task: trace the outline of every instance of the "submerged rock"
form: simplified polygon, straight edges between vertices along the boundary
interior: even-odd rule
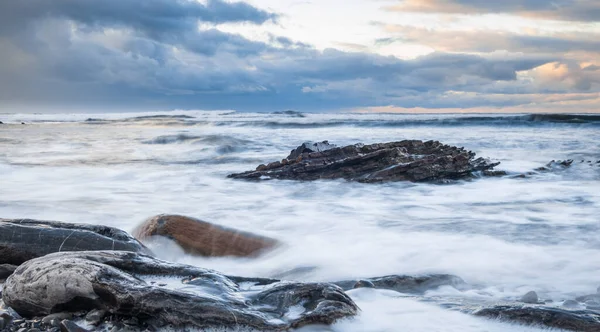
[[[529,306],[494,306],[496,307],[486,308],[474,312],[473,315],[530,325],[538,325],[554,328],[582,332],[596,332],[600,331],[600,314],[592,311],[584,310],[564,310],[556,308]]]
[[[417,182],[422,181],[432,181],[467,178],[473,176],[475,172],[482,172],[492,169],[500,163],[494,163],[482,158],[475,159],[475,153],[458,147],[445,145],[437,141],[404,140],[397,142],[367,145],[360,144],[341,147],[335,147],[325,141],[316,145],[304,144],[294,150],[286,159],[265,165],[260,165],[256,170],[237,174],[232,174],[227,177],[238,179],[258,179],[262,177],[278,179],[301,180],[334,179],[344,179],[352,181],[367,182],[409,181]]]
[[[28,260],[52,253],[66,251],[118,250],[146,253],[150,254],[149,250],[129,234],[121,230],[106,226],[67,223],[26,219],[0,219],[0,264],[6,264],[19,265]]]
[[[372,288],[392,290],[402,293],[415,294],[421,294],[429,290],[435,289],[444,286],[451,286],[459,289],[467,286],[465,282],[457,276],[444,274],[436,275],[414,276],[396,275],[365,279],[351,280],[336,282],[334,283],[345,290],[360,288]]]
[[[211,257],[216,256],[235,256],[244,257],[255,256],[278,245],[280,243],[273,239],[246,232],[231,229],[210,223],[197,219],[184,216],[174,215],[158,215],[147,220],[134,231],[135,237],[141,241],[147,241],[156,236],[160,236],[168,238],[174,241],[185,251],[191,254]]]
[[[570,160],[559,160],[557,161],[553,160],[544,166],[538,168],[534,171],[545,172],[556,170],[563,170],[570,167],[574,161],[569,159]]]
[[[521,302],[531,304],[537,304],[539,300],[538,297],[537,293],[533,291],[531,291],[527,293],[521,298]]]
[[[246,327],[267,331],[282,331],[310,324],[330,324],[339,319],[356,315],[358,309],[354,302],[336,285],[324,283],[306,283],[270,282],[265,278],[262,283],[250,278],[237,277],[231,278],[214,271],[190,266],[165,262],[143,254],[119,251],[92,251],[86,252],[64,252],[52,254],[25,262],[6,280],[3,301],[22,316],[29,317],[76,310],[105,310],[112,314],[135,317],[140,321],[152,321],[179,327],[209,328],[213,327],[228,328]],[[165,287],[153,285],[148,281],[164,278]]]

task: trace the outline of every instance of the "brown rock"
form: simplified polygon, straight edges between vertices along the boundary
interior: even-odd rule
[[[210,257],[232,256],[247,257],[256,256],[265,251],[273,248],[280,244],[276,240],[250,233],[224,227],[193,218],[177,215],[158,215],[147,220],[134,231],[134,236],[142,242],[154,236],[161,236],[166,237],[174,241],[185,251],[191,254]]]

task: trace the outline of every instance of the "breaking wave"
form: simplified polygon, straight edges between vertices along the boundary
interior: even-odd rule
[[[600,115],[551,114],[529,114],[525,115],[503,116],[461,116],[443,117],[445,116],[417,119],[413,117],[402,119],[402,115],[398,115],[398,119],[368,119],[362,120],[354,118],[350,119],[316,121],[312,122],[276,121],[219,122],[214,124],[220,126],[233,125],[245,127],[246,126],[251,126],[273,128],[315,128],[344,126],[363,127],[397,127],[420,126],[526,126],[555,125],[600,126]]]

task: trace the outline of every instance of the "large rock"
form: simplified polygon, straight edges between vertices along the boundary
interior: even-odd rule
[[[278,241],[265,237],[250,233],[224,227],[193,218],[177,215],[158,215],[147,220],[134,231],[134,236],[139,240],[143,242],[149,240],[153,237],[160,236],[165,237],[174,241],[185,251],[190,254],[212,257],[213,256],[235,256],[244,257],[255,256],[278,245]]]
[[[358,309],[354,302],[336,285],[323,283],[291,283],[270,281],[266,279],[230,278],[215,271],[165,262],[143,254],[117,251],[98,251],[94,252],[66,252],[52,254],[23,263],[6,281],[3,301],[24,317],[38,316],[59,312],[100,309],[113,314],[137,317],[141,321],[151,321],[159,327],[169,323],[176,327],[214,328],[227,328],[247,327],[267,331],[282,331],[310,324],[330,324],[338,319],[355,315]]]
[[[66,251],[115,250],[150,253],[146,247],[124,231],[111,227],[94,225],[65,223],[50,221],[43,221],[28,219],[0,219],[0,264],[6,264],[19,265],[25,261],[52,253]]]
[[[256,170],[237,174],[232,174],[227,177],[238,179],[255,179],[266,178],[300,180],[335,179],[344,179],[354,181],[367,182],[408,181],[417,182],[467,178],[473,176],[475,172],[487,171],[498,165],[482,158],[475,159],[475,153],[458,147],[445,145],[437,141],[404,140],[404,141],[379,144],[365,145],[360,144],[341,147],[329,147],[327,142],[319,143],[316,147],[304,144],[292,152],[288,158],[265,165],[258,166]]]

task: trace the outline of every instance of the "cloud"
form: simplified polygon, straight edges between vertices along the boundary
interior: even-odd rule
[[[537,93],[570,93],[572,89],[593,89],[599,72],[593,63],[586,66],[569,63],[566,70],[554,63],[567,64],[566,60],[557,55],[510,53],[470,54],[455,53],[450,49],[409,60],[369,53],[362,49],[351,52],[330,49],[320,50],[285,37],[272,35],[264,41],[251,40],[240,35],[219,30],[219,24],[242,22],[259,25],[278,16],[242,2],[209,1],[205,4],[193,1],[145,0],[106,0],[102,1],[68,0],[43,1],[42,0],[0,2],[0,100],[3,105],[44,105],[112,108],[116,107],[159,108],[235,108],[243,110],[274,110],[282,108],[317,110],[394,104],[409,107],[445,108],[450,107],[513,106],[531,103],[529,95]],[[473,47],[464,37],[465,48]],[[441,43],[433,37],[426,37],[432,42]]]
[[[405,0],[397,5],[388,7],[390,11],[433,13],[468,14],[502,13],[535,18],[558,20],[596,22],[600,21],[600,2],[593,0],[557,0],[553,1],[545,0],[507,0],[499,1],[477,0]]]
[[[458,30],[438,30],[409,26],[389,24],[379,24],[385,31],[396,37],[384,38],[377,41],[379,43],[405,42],[426,45],[440,51],[451,52],[489,52],[500,51],[534,53],[600,52],[600,34],[596,33],[574,32],[556,32],[543,34],[538,31],[520,34],[499,30],[484,30],[480,29]]]

